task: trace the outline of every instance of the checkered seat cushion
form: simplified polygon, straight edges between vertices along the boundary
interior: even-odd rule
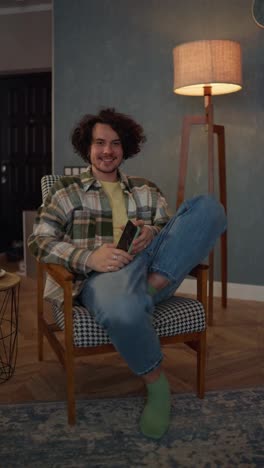
[[[173,296],[165,301],[156,306],[153,317],[153,323],[159,337],[160,336],[173,336],[186,333],[199,332],[204,330],[206,326],[204,309],[201,303],[194,299]],[[99,325],[95,321],[92,315],[82,306],[75,306],[73,309],[74,345],[80,347],[88,347],[111,343],[111,341],[105,330]],[[55,321],[60,328],[64,330],[64,317],[62,309],[53,305],[53,313]]]

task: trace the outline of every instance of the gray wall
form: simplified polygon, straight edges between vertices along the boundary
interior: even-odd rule
[[[7,73],[30,71],[51,69],[52,61],[52,11],[35,12],[19,14],[2,15],[0,10],[0,38],[1,50],[0,73]]]
[[[85,112],[96,112],[101,106],[115,106],[118,110],[133,115],[144,127],[149,139],[141,154],[124,165],[124,169],[133,174],[141,174],[156,181],[165,194],[173,211],[175,206],[182,117],[186,114],[203,113],[203,98],[174,95],[172,91],[173,77],[172,51],[174,46],[186,41],[205,39],[232,39],[241,42],[243,54],[243,90],[238,93],[214,98],[215,122],[225,125],[226,135],[229,238],[229,282],[264,285],[263,252],[264,231],[263,212],[264,134],[263,130],[264,30],[257,27],[251,18],[251,0],[162,0],[80,0],[76,3],[69,0],[55,0],[54,5],[54,103],[55,107],[54,124],[54,171],[62,173],[64,165],[82,165],[82,161],[72,151],[69,140],[69,133],[76,122]],[[203,128],[195,128],[192,134],[190,161],[186,197],[207,191],[206,135]]]

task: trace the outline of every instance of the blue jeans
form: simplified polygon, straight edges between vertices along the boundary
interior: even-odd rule
[[[226,218],[223,207],[210,195],[196,197],[183,203],[176,213],[145,250],[136,255],[132,262],[117,272],[107,273],[92,273],[84,282],[78,301],[94,315],[95,319],[107,332],[113,344],[133,372],[138,375],[143,375],[152,371],[160,364],[162,357],[159,339],[152,324],[152,315],[156,304],[169,297],[177,288],[192,269],[207,256],[213,247],[217,239],[226,229]],[[157,272],[169,280],[169,285],[153,296],[148,295],[148,287],[147,278],[150,272]]]

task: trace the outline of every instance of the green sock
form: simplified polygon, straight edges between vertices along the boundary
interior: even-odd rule
[[[155,287],[150,284],[148,284],[148,293],[152,296],[154,296],[157,292],[158,291]]]
[[[152,383],[147,385],[148,395],[147,402],[143,411],[140,421],[140,427],[141,431],[144,435],[152,438],[157,439],[161,438],[165,433],[169,427],[170,415],[170,391],[169,384],[164,374],[162,372],[159,379]]]

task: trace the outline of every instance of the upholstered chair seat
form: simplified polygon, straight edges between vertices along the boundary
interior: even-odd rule
[[[205,312],[202,304],[195,299],[174,296],[161,303],[155,307],[155,311],[153,317],[153,323],[159,337],[172,336],[203,331],[206,325]],[[88,310],[81,306],[73,306],[73,331],[74,345],[78,347],[89,347],[112,343],[105,330],[99,325],[95,321],[93,317]],[[60,329],[64,330],[64,314],[62,309],[54,305],[52,309],[55,321]]]

